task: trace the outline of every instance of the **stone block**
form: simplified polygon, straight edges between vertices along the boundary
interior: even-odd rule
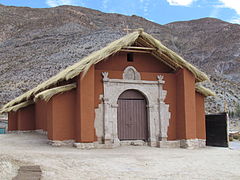
[[[95,147],[94,143],[74,143],[73,146],[79,149],[94,149]]]

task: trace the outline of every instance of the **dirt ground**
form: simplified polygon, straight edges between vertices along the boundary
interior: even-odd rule
[[[230,180],[240,180],[240,150],[233,150],[226,148],[218,148],[210,147],[194,150],[175,148],[177,149],[158,148],[143,146],[124,146],[113,149],[102,149],[82,150],[71,147],[53,147],[47,144],[47,140],[46,136],[32,133],[23,133],[21,134],[10,134],[0,135],[0,180],[6,180],[16,176],[19,166],[24,165],[40,165],[43,172],[42,177],[43,180],[86,179],[143,179],[158,180],[158,179],[171,180],[206,179],[211,180],[215,179]]]

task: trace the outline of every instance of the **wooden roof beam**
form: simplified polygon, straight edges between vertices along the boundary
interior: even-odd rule
[[[142,38],[140,37],[136,40],[137,44],[139,41],[139,43],[144,45],[145,46],[151,47],[154,48],[154,46]]]
[[[160,55],[159,56],[163,58],[173,65],[175,68],[177,67],[181,67],[176,63],[172,60],[172,59],[162,52],[161,51],[159,52],[160,51],[156,52]]]
[[[146,47],[138,47],[132,46],[128,46],[123,48],[124,49],[128,49],[141,50],[147,50],[151,51],[156,50],[156,48]]]
[[[129,52],[142,53],[151,53],[151,52],[146,50],[142,50],[128,49],[122,49],[119,51],[124,52]]]
[[[158,52],[156,48],[155,49],[154,47],[155,51],[151,51],[151,54],[156,58],[160,60],[165,64],[175,70],[177,70],[178,65],[171,60],[171,58],[170,58],[161,52],[160,53],[158,49]],[[153,46],[140,37],[139,37],[137,41],[136,40],[136,44],[140,46],[144,46],[153,47]]]
[[[178,69],[176,68],[177,67],[164,60],[160,57],[158,57],[160,56],[154,53],[150,53],[157,59],[158,59],[163,63],[170,67],[174,70]]]

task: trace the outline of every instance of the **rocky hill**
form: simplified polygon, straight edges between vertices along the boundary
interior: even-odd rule
[[[203,71],[210,75],[212,82],[204,84],[217,92],[218,97],[211,97],[207,99],[207,112],[216,112],[223,111],[225,100],[232,110],[236,104],[240,102],[240,25],[228,23],[217,19],[207,18],[182,22],[176,22],[164,25],[160,25],[137,16],[126,16],[118,14],[109,14],[94,10],[81,7],[67,6],[62,6],[53,8],[37,9],[25,7],[13,7],[0,5],[0,94],[0,105],[1,105],[35,86],[95,50],[101,48],[94,42],[100,42],[104,45],[125,34],[123,29],[127,27],[132,28],[137,28],[142,27],[147,32],[151,34],[158,39],[165,45],[178,53],[190,62],[197,66]]]

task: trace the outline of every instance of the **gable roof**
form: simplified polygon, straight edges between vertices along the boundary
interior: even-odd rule
[[[30,90],[11,101],[2,107],[1,112],[5,112],[8,108],[16,105],[25,101],[32,100],[39,93],[52,87],[58,83],[65,80],[70,80],[78,75],[82,72],[85,74],[92,65],[97,63],[106,58],[118,52],[123,48],[130,46],[136,42],[143,44],[149,47],[155,48],[152,54],[164,63],[175,69],[180,68],[185,68],[192,72],[195,77],[197,82],[201,82],[207,80],[209,80],[206,74],[201,71],[189,63],[177,54],[163,45],[160,41],[156,39],[152,36],[146,33],[141,29],[126,35],[119,39],[109,44],[105,47],[99,50],[92,53],[88,56],[85,57],[78,62],[68,67],[46,81],[40,84],[36,87]]]

